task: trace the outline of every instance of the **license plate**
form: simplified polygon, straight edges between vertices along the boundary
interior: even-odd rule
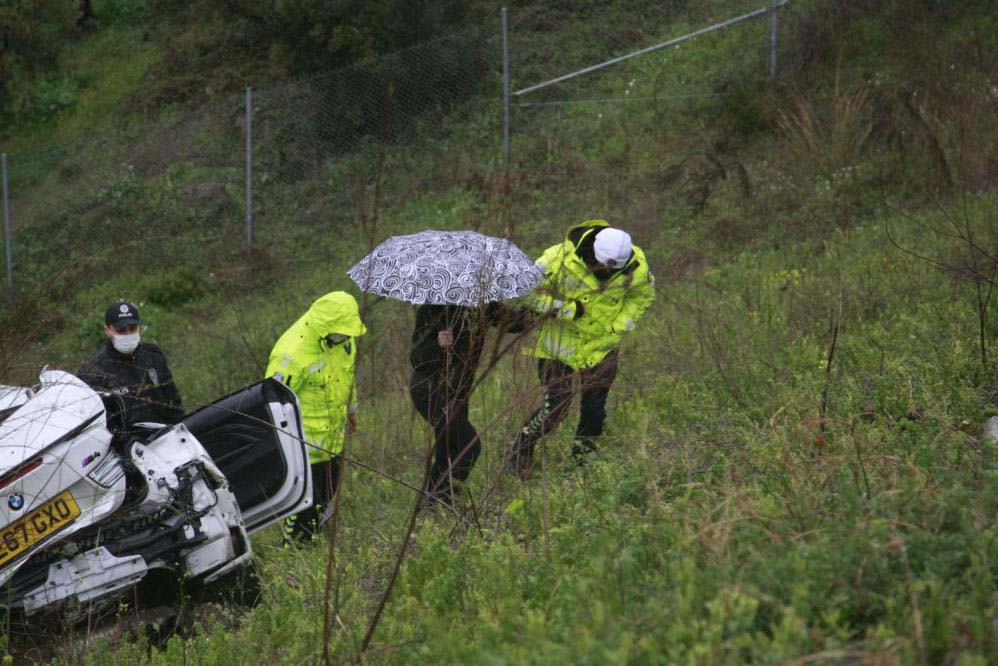
[[[82,513],[71,492],[65,491],[54,498],[3,529],[0,533],[0,567],[20,555],[42,540],[70,525],[74,519]]]

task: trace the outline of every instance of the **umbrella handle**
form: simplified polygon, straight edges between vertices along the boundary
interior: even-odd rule
[[[449,423],[451,416],[451,401],[450,397],[451,391],[450,381],[451,377],[450,372],[451,348],[449,345],[444,348],[445,360],[445,378],[444,382],[446,394],[444,404],[444,418],[446,423]]]

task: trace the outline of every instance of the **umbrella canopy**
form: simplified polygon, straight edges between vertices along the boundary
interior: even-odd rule
[[[425,231],[416,234],[392,237],[383,242],[346,273],[363,291],[415,304],[456,305],[473,306],[526,295],[540,283],[544,274],[524,253],[508,240],[468,231]]]

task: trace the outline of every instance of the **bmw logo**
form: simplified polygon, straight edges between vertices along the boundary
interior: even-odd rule
[[[8,506],[13,510],[19,510],[23,507],[24,503],[24,498],[18,494],[14,494],[9,497],[8,502]]]

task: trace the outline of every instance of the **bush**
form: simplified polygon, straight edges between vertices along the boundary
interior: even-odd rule
[[[151,272],[146,278],[144,287],[140,291],[146,292],[148,301],[163,308],[170,310],[194,301],[203,294],[204,284],[202,272],[193,266],[180,266],[170,269],[165,269]]]

